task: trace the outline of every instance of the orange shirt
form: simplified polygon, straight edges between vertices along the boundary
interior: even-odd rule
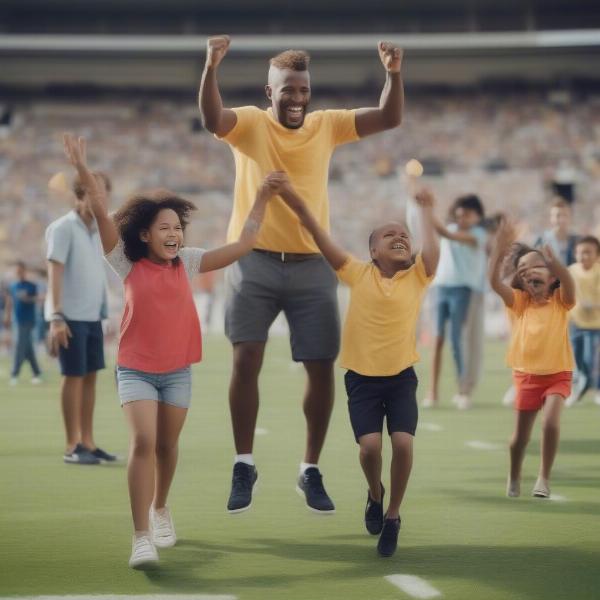
[[[574,306],[563,303],[558,289],[554,291],[547,303],[539,304],[533,302],[530,295],[524,291],[513,289],[513,306],[506,309],[512,324],[512,334],[506,359],[509,366],[518,371],[538,375],[545,375],[574,370],[573,355],[568,333],[568,312]]]
[[[267,174],[275,170],[286,171],[294,188],[305,201],[318,222],[325,230],[329,231],[329,206],[327,189],[330,158],[336,146],[359,139],[355,125],[355,110],[330,110],[309,112],[306,116],[303,126],[297,129],[288,129],[273,118],[271,109],[264,111],[252,105],[234,109],[237,116],[237,124],[223,139],[232,147],[236,170],[233,210],[228,229],[228,242],[237,240],[253,204],[258,188]],[[316,253],[320,251],[309,232],[301,226],[296,214],[279,198],[273,198],[268,204],[255,247],[280,252]]]

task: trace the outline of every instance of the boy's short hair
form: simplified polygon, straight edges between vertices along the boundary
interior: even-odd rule
[[[587,235],[580,238],[576,241],[575,246],[576,247],[582,244],[590,244],[595,246],[598,255],[600,255],[600,240],[596,237],[592,235]]]
[[[85,195],[85,188],[79,176],[74,179],[72,187],[73,191],[77,198],[81,200]],[[110,179],[106,173],[99,171],[95,171],[97,172],[93,172],[94,177],[102,179],[104,183],[107,192],[110,193],[112,189],[112,184]]]
[[[550,208],[565,208],[571,211],[571,207],[570,203],[563,198],[559,196],[556,196],[553,200],[550,205]]]
[[[270,65],[280,69],[287,69],[295,71],[306,71],[310,62],[310,56],[306,51],[300,50],[294,50],[290,49],[283,52],[270,59]]]
[[[459,208],[466,210],[470,210],[476,212],[483,220],[485,212],[480,198],[475,194],[467,194],[458,197],[452,204],[449,213],[453,219],[455,211]]]

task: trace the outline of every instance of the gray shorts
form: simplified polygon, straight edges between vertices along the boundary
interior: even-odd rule
[[[164,373],[150,373],[124,367],[118,366],[116,373],[118,392],[121,405],[138,400],[153,400],[181,408],[189,408],[191,397],[191,370],[189,366],[172,372]]]
[[[320,360],[335,360],[339,350],[340,324],[337,297],[337,277],[325,259],[319,255],[297,262],[283,262],[275,255],[253,251],[226,269],[225,332],[231,343],[248,342],[266,342],[271,324],[282,310],[289,324],[292,355],[293,361]]]

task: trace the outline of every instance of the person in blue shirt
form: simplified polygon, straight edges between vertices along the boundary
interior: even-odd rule
[[[37,285],[26,279],[26,267],[22,261],[16,264],[16,281],[10,284],[5,309],[5,327],[10,327],[13,318],[16,326],[17,338],[14,348],[14,359],[10,382],[12,386],[18,383],[19,372],[24,361],[29,361],[33,374],[32,383],[37,384],[41,383],[41,372],[35,354],[32,334],[35,327],[36,317]]]

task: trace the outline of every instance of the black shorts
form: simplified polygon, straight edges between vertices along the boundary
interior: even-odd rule
[[[417,427],[418,415],[416,392],[418,382],[414,369],[410,367],[395,375],[391,376],[365,376],[348,369],[345,375],[345,385],[348,397],[348,405],[350,418],[356,441],[362,436],[371,433],[382,433],[384,416],[387,422],[387,428],[390,435],[394,432],[405,432],[414,436]]]
[[[103,333],[101,321],[88,322],[67,320],[67,324],[71,332],[68,348],[60,347],[59,352],[59,359],[62,376],[84,376],[88,374],[105,368],[103,345]]]

